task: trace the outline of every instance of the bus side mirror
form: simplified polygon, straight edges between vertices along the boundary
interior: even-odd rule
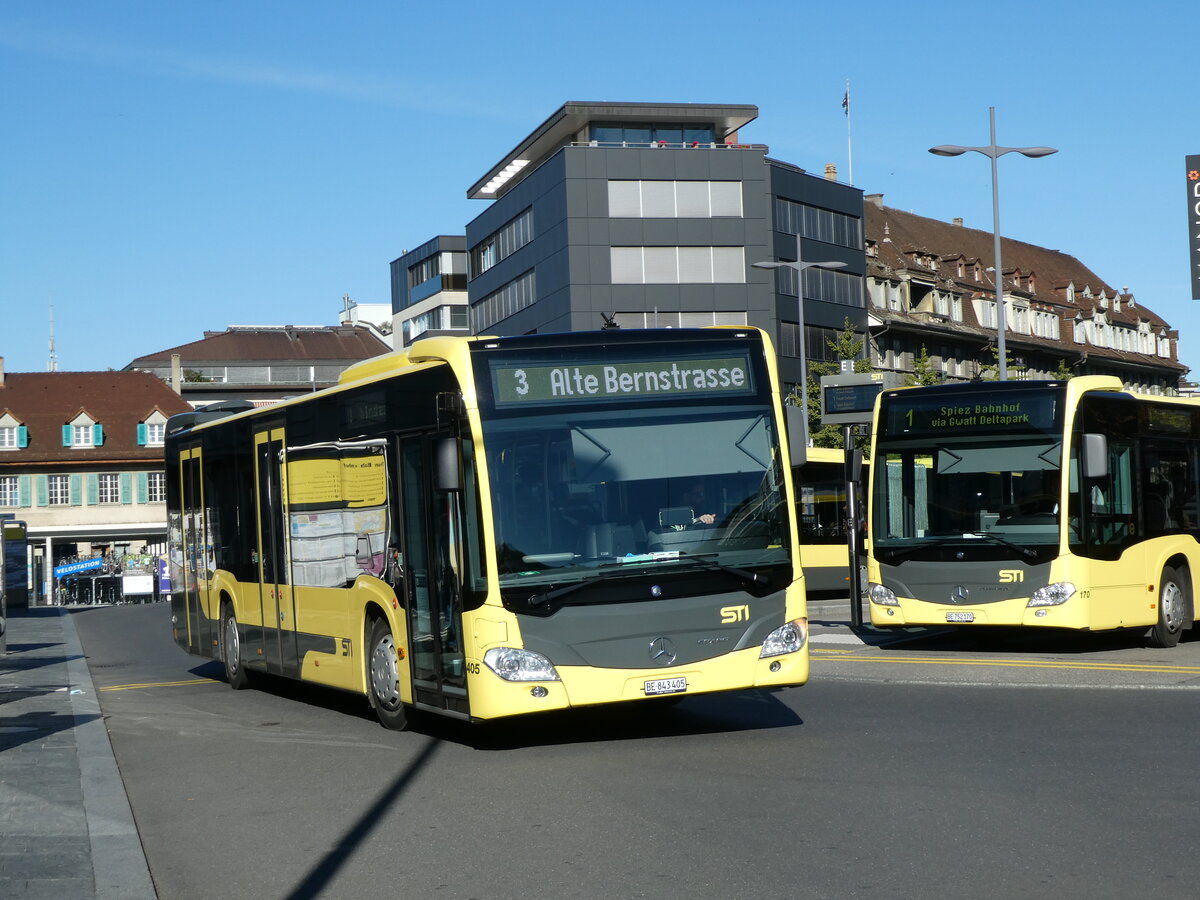
[[[1099,433],[1084,433],[1082,437],[1082,456],[1084,477],[1090,479],[1108,477],[1108,453],[1106,435]]]
[[[435,448],[436,486],[437,490],[449,492],[461,490],[458,443],[455,438],[444,438],[437,441]]]
[[[807,424],[802,406],[786,405],[784,409],[788,443],[790,452],[790,462],[792,466],[797,466],[806,462],[808,437]]]

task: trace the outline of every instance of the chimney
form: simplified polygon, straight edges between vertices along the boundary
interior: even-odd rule
[[[824,171],[824,177],[828,180],[837,181],[837,165],[832,163],[826,163]]]
[[[873,204],[879,209],[883,209],[883,199],[884,195],[881,193],[876,194],[869,194],[865,195],[864,199]]]
[[[172,388],[176,393],[181,395],[182,391],[182,378],[181,355],[174,352],[171,356],[171,384]]]
[[[964,223],[963,217],[954,217],[952,220],[952,224],[959,227],[962,227]]]
[[[5,386],[4,361],[4,357],[0,356],[0,388],[4,388]]]

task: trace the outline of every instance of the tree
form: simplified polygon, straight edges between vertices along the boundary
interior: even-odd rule
[[[935,368],[932,363],[926,347],[922,345],[920,354],[914,360],[914,374],[906,377],[906,384],[910,386],[915,385],[929,385],[940,384],[943,379],[941,371]]]
[[[1053,376],[1055,380],[1068,380],[1074,376],[1075,372],[1068,364],[1065,358],[1060,358],[1058,362],[1057,368]]]

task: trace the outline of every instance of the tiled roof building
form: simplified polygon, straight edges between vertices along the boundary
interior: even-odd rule
[[[996,316],[992,232],[965,227],[960,220],[948,223],[883,206],[882,195],[867,195],[865,223],[872,364],[881,370],[911,373],[922,346],[946,380],[968,380],[983,376],[983,366],[995,366]],[[1178,361],[1178,331],[1135,299],[1127,288],[1115,289],[1072,255],[1003,237],[1002,251],[1010,378],[1052,378],[1056,373],[1117,375],[1130,388],[1151,393],[1174,394],[1188,369]]]
[[[40,588],[46,585],[47,559],[51,566],[68,557],[125,549],[135,552],[165,544],[166,530],[163,440],[167,417],[191,408],[161,380],[148,374],[135,372],[66,372],[5,374],[0,358],[0,511],[27,523]]]
[[[243,399],[262,404],[333,385],[345,367],[392,350],[367,327],[343,324],[335,326],[232,326],[224,331],[205,331],[203,339],[139,357],[126,366],[126,370],[150,372],[169,382],[172,378],[172,357],[179,356],[181,394],[195,407],[230,399]]]

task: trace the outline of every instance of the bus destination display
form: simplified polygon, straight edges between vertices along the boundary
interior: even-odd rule
[[[491,370],[496,406],[530,405],[563,402],[656,399],[705,396],[746,396],[754,392],[753,378],[748,354],[715,358],[627,361],[608,363],[595,362],[569,365],[537,365],[492,361]]]
[[[959,435],[973,431],[990,433],[1015,431],[1039,433],[1056,430],[1060,395],[1057,391],[1021,392],[998,392],[994,390],[973,396],[966,393],[935,396],[913,396],[907,391],[885,398],[885,432],[893,436],[940,435],[952,432]]]

